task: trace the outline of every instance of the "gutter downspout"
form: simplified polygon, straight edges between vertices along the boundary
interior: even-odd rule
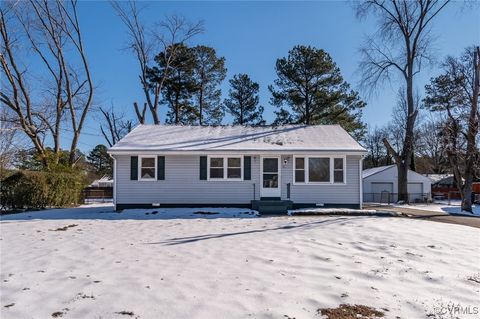
[[[113,199],[114,211],[118,210],[117,209],[116,191],[117,189],[116,185],[117,183],[117,169],[116,158],[110,154],[109,155],[113,160]]]
[[[359,184],[359,208],[362,209],[363,209],[363,170],[363,164],[364,156],[362,156],[359,161]]]

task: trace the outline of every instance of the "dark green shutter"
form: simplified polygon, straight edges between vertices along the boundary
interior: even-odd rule
[[[130,179],[133,180],[138,180],[138,156],[131,156],[131,174]]]
[[[207,156],[200,156],[200,180],[207,180]]]
[[[163,156],[158,156],[157,159],[157,163],[158,167],[157,172],[157,180],[165,180],[165,157]]]
[[[244,156],[244,180],[251,180],[251,156]]]

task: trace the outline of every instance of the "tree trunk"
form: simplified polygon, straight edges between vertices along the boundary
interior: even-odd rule
[[[480,93],[480,47],[476,47],[474,53],[474,61],[473,65],[474,71],[473,95],[471,100],[472,104],[469,116],[469,122],[467,136],[467,146],[465,172],[465,179],[462,191],[463,195],[462,202],[462,210],[464,210],[473,213],[472,204],[472,185],[473,181],[476,141],[476,136],[478,133],[478,120],[477,116],[478,110],[478,97]]]
[[[244,109],[241,103],[240,104],[240,117],[239,124],[242,125],[244,124],[244,118],[243,111]]]
[[[202,126],[203,124],[203,88],[204,87],[200,88],[199,105],[199,125]]]
[[[305,107],[305,115],[306,119],[305,120],[305,124],[308,125],[310,124],[310,107],[308,91],[305,94],[305,102],[306,100]]]
[[[408,189],[408,171],[409,167],[406,165],[401,163],[397,163],[398,177],[398,201],[402,201],[406,203],[409,203]]]
[[[408,169],[409,169],[413,153],[413,149],[414,127],[417,114],[417,110],[415,108],[413,93],[413,75],[412,71],[413,67],[413,63],[411,63],[406,77],[407,87],[406,86],[407,104],[407,119],[403,151],[399,157],[400,161],[396,161],[398,169],[398,201],[402,201],[409,204],[408,187],[407,189],[408,181]]]
[[[410,168],[411,170],[416,172],[416,168],[415,153],[412,151],[410,166]]]

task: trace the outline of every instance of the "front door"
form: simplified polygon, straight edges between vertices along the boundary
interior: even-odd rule
[[[280,180],[280,157],[261,157],[261,179],[262,183],[261,188],[261,197],[281,197]]]

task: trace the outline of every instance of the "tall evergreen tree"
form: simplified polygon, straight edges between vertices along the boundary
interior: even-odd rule
[[[87,161],[92,167],[94,172],[99,176],[107,175],[112,177],[112,169],[113,163],[112,159],[107,152],[107,146],[100,144],[93,148],[87,156]]]
[[[265,121],[262,116],[264,110],[263,106],[259,106],[259,98],[258,94],[259,90],[259,83],[253,82],[247,74],[237,74],[231,79],[229,81],[231,87],[229,90],[229,98],[224,100],[225,110],[233,116],[233,124],[248,125],[264,125]]]
[[[361,109],[367,104],[360,99],[358,93],[350,89],[350,85],[343,79],[339,69],[328,53],[323,50],[308,46],[299,45],[290,50],[287,57],[278,59],[276,63],[277,78],[269,88],[272,95],[271,103],[277,107],[275,124],[301,123],[309,125],[320,124],[340,124],[348,131],[360,137],[365,133],[365,126],[361,119]]]
[[[167,48],[167,52],[162,52],[155,57],[155,62],[158,64],[148,70],[148,78],[153,87],[156,82],[164,80],[162,91],[162,104],[168,105],[169,109],[166,120],[167,123],[182,124],[194,124],[199,115],[197,110],[192,103],[192,97],[196,87],[194,77],[194,71],[195,60],[191,50],[183,44],[175,44],[175,48],[172,46]],[[175,58],[167,64],[168,50],[176,50]],[[164,77],[165,72],[168,76]]]
[[[215,49],[203,45],[199,45],[190,49],[194,59],[193,74],[195,84],[194,101],[195,105],[198,109],[198,124],[202,125],[215,124],[220,124],[224,116],[224,112],[220,102],[221,92],[219,86],[226,76],[225,57],[217,57]]]

